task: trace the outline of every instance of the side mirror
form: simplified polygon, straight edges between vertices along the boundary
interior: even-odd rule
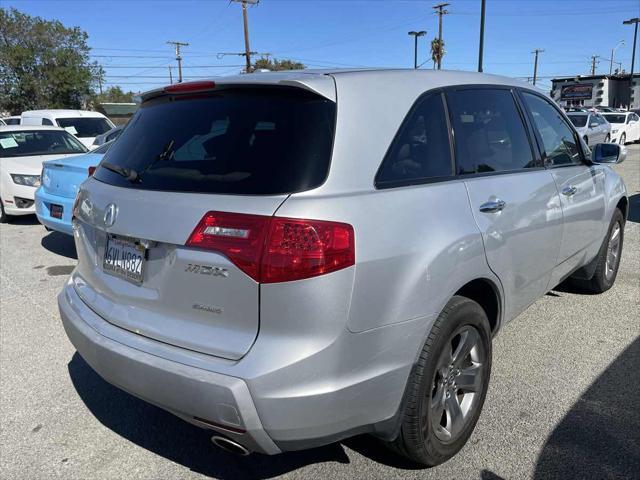
[[[594,146],[592,150],[591,156],[593,163],[610,164],[615,164],[622,163],[626,157],[626,147],[617,144],[607,143],[599,143]]]
[[[598,126],[599,124],[596,122],[592,122],[589,124],[589,128],[594,128]]]

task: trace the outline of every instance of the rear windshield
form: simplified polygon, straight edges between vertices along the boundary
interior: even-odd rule
[[[623,114],[604,114],[605,119],[610,123],[618,123],[620,124],[625,123],[625,118],[627,117]]]
[[[336,103],[301,89],[283,88],[225,90],[205,95],[162,97],[145,102],[130,121],[127,127],[104,158],[103,163],[113,168],[99,167],[95,175],[96,179],[114,185],[139,189],[190,192],[240,194],[276,194],[297,192],[314,188],[322,184],[328,174],[335,123]],[[122,175],[125,171],[134,175]]]
[[[79,137],[94,137],[109,131],[112,127],[106,119],[98,117],[81,117],[77,118],[60,118],[56,119],[59,126],[68,129],[69,132]]]
[[[88,151],[75,137],[64,131],[56,130],[36,130],[32,131],[24,130],[11,132],[0,132],[0,157],[15,157],[41,155],[68,154],[83,153]]]
[[[568,117],[574,125],[576,127],[584,127],[586,124],[588,116],[586,115],[569,115]]]

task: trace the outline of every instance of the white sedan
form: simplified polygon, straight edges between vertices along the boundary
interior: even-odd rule
[[[603,115],[607,121],[611,124],[611,142],[623,145],[626,143],[640,141],[640,117],[634,112],[613,112],[611,113],[603,113]]]
[[[0,222],[7,222],[9,216],[31,214],[35,213],[34,196],[35,190],[40,184],[40,177],[43,161],[87,153],[87,148],[71,134],[61,128],[55,127],[10,125],[12,126],[0,126]]]

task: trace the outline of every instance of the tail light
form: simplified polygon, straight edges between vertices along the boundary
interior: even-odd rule
[[[88,168],[88,176],[93,176],[94,173],[97,167],[95,166],[91,166],[89,167]]]
[[[355,242],[353,226],[344,223],[217,212],[208,212],[199,223],[187,241],[187,246],[214,250],[225,255],[239,268],[259,283],[272,283],[298,280],[321,275],[349,267],[355,263]]]

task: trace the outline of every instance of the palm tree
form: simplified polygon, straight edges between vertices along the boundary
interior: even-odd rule
[[[442,41],[435,37],[431,42],[431,58],[434,63],[434,69],[436,68],[436,64],[441,60],[446,52],[444,48],[445,44],[443,40]]]

